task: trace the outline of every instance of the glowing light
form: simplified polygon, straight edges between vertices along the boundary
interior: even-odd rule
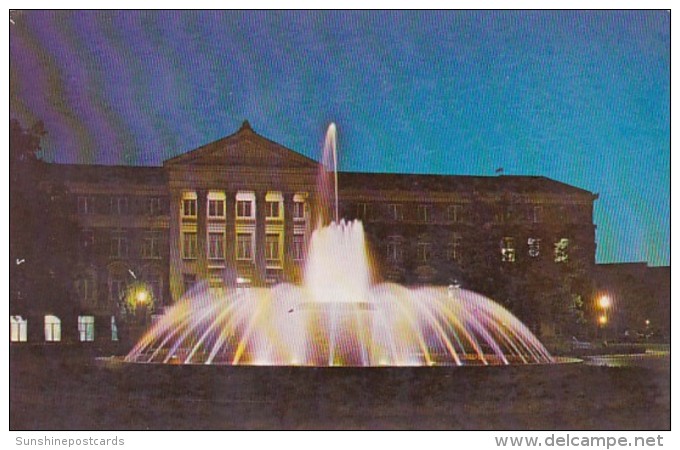
[[[608,319],[606,315],[601,315],[599,318],[599,323],[602,325],[606,325],[608,321]]]
[[[137,292],[135,296],[136,301],[140,304],[143,304],[147,302],[148,298],[148,294],[145,290],[141,290]]]
[[[605,295],[600,297],[598,302],[601,309],[608,309],[611,305],[611,300],[609,296]]]

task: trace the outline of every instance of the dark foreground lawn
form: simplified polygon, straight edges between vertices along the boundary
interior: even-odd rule
[[[641,367],[597,367],[580,364],[566,364],[550,366],[384,368],[292,368],[128,365],[110,369],[95,363],[93,358],[72,352],[45,352],[39,349],[13,349],[10,363],[10,430],[116,430],[139,429],[165,430],[252,429],[365,429],[536,430],[593,429],[670,430],[670,372],[668,356],[656,359]]]

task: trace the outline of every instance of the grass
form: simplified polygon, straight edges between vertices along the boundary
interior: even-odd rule
[[[172,430],[283,429],[438,429],[461,430],[670,430],[670,359],[666,357],[644,367],[595,367],[582,364],[568,364],[548,366],[383,368],[324,368],[125,365],[117,368],[106,368],[94,363],[93,358],[74,351],[56,353],[33,349],[12,349],[10,364],[10,430],[124,430],[133,429]]]

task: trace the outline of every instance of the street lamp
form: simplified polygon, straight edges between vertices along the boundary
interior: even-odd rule
[[[611,300],[609,296],[605,295],[604,295],[600,297],[598,302],[600,307],[601,308],[606,311],[611,305]]]
[[[607,295],[603,295],[598,298],[597,304],[602,311],[602,314],[599,316],[598,321],[602,329],[603,337],[605,344],[607,340],[606,331],[606,326],[608,322],[608,311],[611,306],[611,298]]]

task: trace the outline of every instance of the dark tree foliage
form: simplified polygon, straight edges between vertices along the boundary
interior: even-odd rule
[[[48,178],[48,166],[40,160],[41,140],[46,134],[40,122],[25,130],[17,120],[10,120],[10,310],[10,314],[52,313],[65,319],[72,316],[72,271],[74,264],[75,246],[77,241],[68,192],[64,185]]]

